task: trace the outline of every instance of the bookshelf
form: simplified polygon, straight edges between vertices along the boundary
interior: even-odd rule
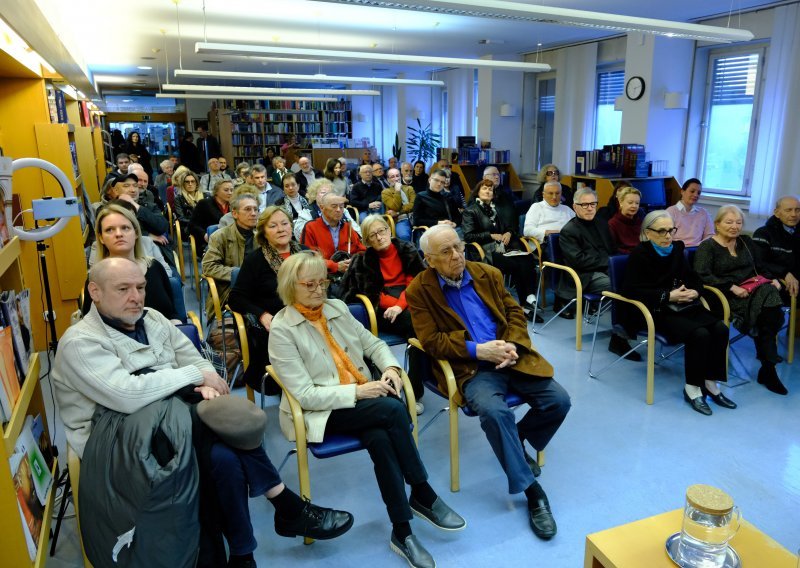
[[[597,194],[600,207],[606,206],[614,193],[614,187],[617,182],[623,181],[638,189],[642,190],[646,186],[662,186],[665,192],[667,206],[676,203],[680,198],[680,186],[674,177],[621,177],[607,178],[592,176],[573,175],[562,177],[562,182],[570,186],[575,191],[579,188],[579,184],[583,184],[594,189]]]
[[[318,101],[246,101],[224,100],[222,109],[218,110],[219,136],[222,154],[237,163],[243,161],[253,162],[264,157],[268,147],[272,147],[278,156],[281,145],[285,143],[294,135],[299,139],[328,138],[352,138],[352,118],[351,103],[347,101],[326,102]]]
[[[3,527],[0,531],[0,548],[3,552],[3,565],[19,567],[27,566],[40,567],[45,565],[49,549],[48,545],[58,469],[58,462],[55,458],[52,467],[53,482],[48,492],[35,560],[31,563],[26,542],[25,533],[19,513],[17,496],[10,467],[9,460],[27,416],[41,415],[46,435],[50,436],[47,426],[46,411],[39,381],[40,364],[38,353],[34,353],[29,361],[29,367],[10,420],[2,426],[3,441],[0,451],[0,515],[4,520]],[[24,283],[21,259],[22,249],[19,238],[15,237],[0,250],[0,288],[20,290],[24,288]]]

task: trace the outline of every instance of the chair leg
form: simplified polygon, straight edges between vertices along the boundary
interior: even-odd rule
[[[64,488],[62,492],[60,505],[52,538],[50,550],[50,557],[54,555],[61,527],[62,521],[63,521],[68,503],[72,496],[71,484],[70,482],[69,469],[65,468],[59,477],[53,489],[55,489],[63,485]]]
[[[599,317],[595,319],[595,324],[593,333],[589,364],[589,376],[592,378],[596,378],[592,370],[593,358],[595,350],[596,342],[596,338],[598,330],[600,318]],[[601,303],[602,305],[602,298]]]
[[[545,464],[545,454],[544,450],[539,450],[541,451],[537,451],[536,457],[537,463],[541,469]]]
[[[450,440],[451,492],[458,492],[460,488],[459,448],[458,425],[458,414],[459,410],[456,404],[451,400],[449,405],[450,431]]]

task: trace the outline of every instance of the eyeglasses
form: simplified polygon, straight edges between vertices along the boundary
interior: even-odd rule
[[[656,230],[656,229],[647,228],[647,230],[653,232],[657,234],[661,237],[664,237],[668,235],[673,236],[675,235],[678,229],[674,227],[670,229],[660,229]]]
[[[377,238],[380,237],[384,237],[389,233],[389,229],[388,227],[384,227],[382,228],[377,230],[368,235],[368,238],[372,240]]]
[[[579,206],[585,210],[595,208],[598,206],[598,201],[593,201],[595,202],[579,203],[575,203],[575,205]]]
[[[560,174],[559,170],[549,170],[544,173],[548,176],[559,175],[561,175]]]
[[[193,184],[197,184],[197,181],[194,179],[187,179],[184,181],[184,185]]]
[[[438,252],[434,253],[429,253],[430,256],[452,256],[453,252],[455,251],[460,254],[463,254],[465,250],[465,243],[459,241],[458,243],[450,247],[443,249]]]
[[[323,280],[315,281],[298,281],[297,284],[305,287],[308,292],[312,292],[319,288],[323,291],[327,290],[331,282],[328,278]]]

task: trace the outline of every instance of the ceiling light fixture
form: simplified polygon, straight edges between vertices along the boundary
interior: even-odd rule
[[[233,97],[226,94],[211,94],[189,93],[156,93],[155,98],[185,99],[190,99],[207,100],[211,99],[246,100],[281,100],[304,101],[311,101],[334,102],[339,100],[334,97],[301,97],[269,96],[239,95]]]
[[[235,94],[236,93],[257,95],[258,94],[291,95],[352,95],[379,96],[380,92],[375,90],[333,89],[318,89],[255,87],[235,86],[200,85],[164,84],[163,89],[172,91],[176,90],[194,92],[202,92],[206,91]]]
[[[399,54],[313,49],[294,47],[283,47],[264,45],[232,44],[197,42],[195,46],[195,52],[200,54],[257,56],[262,55],[288,55],[326,59],[366,61],[376,61],[388,63],[421,65],[431,67],[486,68],[498,70],[504,70],[538,72],[551,71],[551,66],[543,64],[485,59],[477,59],[405,55]]]
[[[746,30],[647,18],[626,16],[615,14],[527,4],[502,0],[411,0],[404,1],[388,0],[318,0],[331,3],[404,10],[459,16],[500,19],[512,21],[542,23],[583,27],[620,32],[639,32],[675,38],[724,43],[750,41],[754,36],[750,31]]]
[[[142,66],[137,66],[137,69],[144,70],[152,70],[152,66],[148,66],[140,65]]]
[[[175,77],[185,76],[194,77],[219,78],[250,80],[250,79],[292,82],[329,83],[359,83],[385,85],[408,85],[431,86],[444,86],[444,81],[434,80],[378,78],[346,76],[332,76],[321,74],[310,75],[296,74],[237,72],[207,70],[174,70]]]

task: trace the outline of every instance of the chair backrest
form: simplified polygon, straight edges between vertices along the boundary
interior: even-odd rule
[[[197,327],[190,323],[188,324],[180,324],[176,326],[178,329],[186,335],[199,351],[201,351],[201,341],[199,333]]]
[[[213,224],[215,225],[211,225],[206,229],[206,233],[208,237],[212,237],[210,236],[219,229],[219,224]]]
[[[564,262],[563,256],[561,252],[558,233],[554,233],[549,235],[545,242],[547,253],[546,257],[552,262],[556,264],[563,264]],[[551,289],[556,290],[558,287],[562,270],[551,270],[549,272],[550,285]]]
[[[364,305],[360,303],[354,303],[348,304],[348,308],[355,319],[359,321],[365,328],[365,329],[370,330],[370,326],[368,314],[366,309]]]
[[[180,319],[185,321],[187,316],[182,282],[179,276],[174,275],[169,277],[175,309]]]
[[[688,266],[693,269],[694,258],[698,248],[696,245],[692,247],[685,247],[684,251],[684,255],[686,259]]]
[[[234,287],[240,271],[240,267],[235,267],[232,269],[230,285],[231,289]]]
[[[620,293],[624,279],[629,257],[628,255],[614,255],[609,258],[609,269],[608,273],[611,287],[611,291]],[[618,323],[618,302],[612,302],[612,324]]]
[[[527,212],[519,215],[519,233],[518,233],[520,236],[524,235],[524,226]]]

